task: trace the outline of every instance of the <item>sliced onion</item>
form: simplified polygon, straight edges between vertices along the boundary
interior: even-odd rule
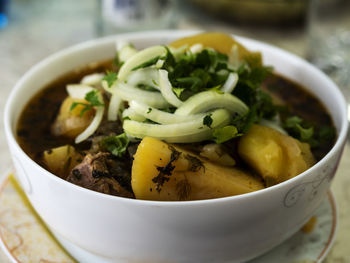
[[[102,73],[94,73],[92,74],[91,74],[84,76],[80,82],[82,84],[93,86],[101,84],[102,78],[106,75]]]
[[[139,114],[131,108],[128,108],[124,110],[122,114],[123,119],[128,118],[130,118],[132,120],[142,122],[146,120],[147,119],[143,116]]]
[[[196,44],[195,44],[190,47],[190,51],[194,54],[199,53],[203,50],[203,45],[199,43],[198,43]]]
[[[122,101],[118,96],[117,94],[113,93],[111,97],[109,106],[108,111],[107,117],[109,121],[116,121],[118,118],[118,114],[120,107],[122,103]]]
[[[219,107],[227,109],[231,114],[236,114],[243,115],[248,111],[248,107],[239,99],[233,95],[229,93],[219,93],[215,91],[206,91],[195,94],[184,102],[181,107],[178,108],[175,112],[175,114],[184,115],[188,115],[205,112]]]
[[[242,63],[239,57],[238,45],[236,44],[232,46],[231,51],[229,55],[229,63],[234,69],[238,69]]]
[[[219,109],[210,113],[213,121],[210,128],[203,124],[203,118],[199,118],[195,120],[187,122],[175,124],[164,124],[166,125],[145,123],[129,120],[125,120],[123,126],[126,133],[131,136],[138,138],[143,138],[148,136],[162,140],[172,143],[186,143],[197,142],[205,140],[212,138],[212,128],[217,128],[222,127],[229,124],[231,117],[230,113],[224,109]]]
[[[88,85],[84,84],[68,84],[66,87],[66,89],[70,97],[77,99],[85,99],[86,94],[94,90],[94,88]]]
[[[157,70],[158,69],[162,68],[165,62],[165,60],[164,59],[160,59],[156,62],[155,66]]]
[[[163,46],[159,45],[157,46],[153,46],[140,51],[127,60],[125,62],[120,69],[118,73],[118,79],[122,81],[124,81],[133,69],[134,68],[145,62],[149,61],[149,60],[159,56],[162,56],[166,54],[166,48]]]
[[[115,47],[117,52],[121,51],[124,47],[129,45],[131,44],[127,41],[123,40],[118,40],[117,42],[116,40]]]
[[[188,51],[188,44],[185,44],[177,48],[175,48],[171,46],[168,47],[171,52],[175,58],[182,54],[186,52],[187,49]]]
[[[129,43],[123,43],[119,45],[117,42],[117,51],[119,62],[124,62],[126,61],[135,55],[138,51]]]
[[[112,86],[112,92],[117,94],[120,98],[126,101],[130,101],[134,100],[151,106],[157,108],[166,108],[170,106],[167,102],[163,97],[162,94],[156,91],[147,91],[139,89],[123,83],[117,82],[116,84]]]
[[[111,87],[109,86],[107,81],[106,80],[102,80],[101,85],[104,90],[109,93],[113,93],[113,86]],[[116,80],[113,84],[117,82]]]
[[[183,102],[177,98],[172,89],[171,83],[170,82],[168,78],[168,72],[165,70],[159,70],[159,87],[161,92],[163,96],[167,102],[174,106],[179,107],[183,104]]]
[[[88,127],[80,134],[76,137],[75,142],[77,144],[85,140],[95,132],[100,124],[102,120],[104,112],[104,106],[97,106],[99,107],[95,107],[96,111],[95,115],[92,121]]]
[[[94,117],[93,119],[87,128],[80,134],[75,138],[75,143],[79,143],[85,140],[94,133],[100,124],[102,120],[104,112],[104,106],[96,106],[94,108],[96,112]],[[67,85],[67,91],[69,95],[73,98],[80,99],[85,99],[86,94],[91,91],[96,89],[86,85],[78,84],[74,84],[70,85]],[[99,100],[103,103],[103,98],[100,92],[97,92]]]
[[[139,84],[143,84],[148,85],[154,88],[159,90],[158,84],[159,74],[157,69],[153,68],[145,68],[134,71],[132,71],[127,78],[126,81],[127,84],[132,86],[136,86]]]
[[[233,72],[229,73],[228,77],[226,81],[223,86],[222,85],[221,91],[229,93],[233,93],[232,92],[237,84],[239,78],[237,73],[231,73]]]
[[[158,123],[163,124],[173,124],[191,121],[195,120],[199,118],[204,118],[206,114],[199,114],[186,116],[178,115],[159,110],[157,109],[142,103],[134,101],[130,101],[132,102],[129,102],[129,109],[131,109],[136,113],[145,117],[146,118]]]

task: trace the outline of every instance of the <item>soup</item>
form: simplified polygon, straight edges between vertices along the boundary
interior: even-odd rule
[[[23,111],[17,127],[17,137],[22,148],[34,161],[63,179],[92,190],[123,197],[156,200],[190,200],[214,198],[255,191],[289,179],[304,171],[327,153],[334,143],[334,128],[328,113],[318,99],[297,84],[276,74],[269,74],[270,70],[259,63],[257,53],[251,53],[234,41],[229,50],[236,58],[245,55],[246,60],[240,58],[232,71],[228,66],[230,57],[225,56],[224,44],[220,47],[206,48],[213,45],[206,40],[198,41],[198,36],[185,40],[187,47],[180,40],[172,44],[172,50],[166,49],[167,58],[154,55],[130,69],[130,59],[138,54],[132,46],[124,45],[119,52],[119,65],[113,65],[112,61],[94,63],[64,76],[46,87],[31,99]],[[101,120],[97,128],[85,138],[77,141],[95,119],[101,108],[107,108],[101,115]],[[72,98],[73,92],[78,93],[85,88],[83,98]],[[113,87],[125,74],[129,87],[120,81],[117,88]],[[66,124],[73,119],[75,127],[68,129]],[[217,96],[220,102],[229,103],[221,110],[219,106]],[[146,97],[151,93],[155,95],[156,100]],[[172,94],[165,88],[170,82]],[[169,62],[170,53],[176,64]],[[215,68],[206,65],[215,62]],[[162,50],[159,45],[152,50]],[[121,100],[116,108],[116,98]],[[133,52],[130,58],[122,58]],[[135,95],[129,93],[137,88]],[[196,112],[194,105],[202,110]],[[154,72],[159,72],[159,76],[154,77]],[[75,83],[82,83],[77,86],[71,86]],[[129,72],[125,70],[129,64]],[[118,92],[110,92],[113,88]],[[90,92],[90,100],[86,95]],[[175,118],[178,122],[172,123]]]

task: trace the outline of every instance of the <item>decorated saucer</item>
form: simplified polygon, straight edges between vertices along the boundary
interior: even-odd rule
[[[0,186],[0,244],[10,261],[17,263],[25,263],[34,262],[47,263],[51,262],[58,263],[79,262],[69,255],[51,233],[32,207],[12,173],[9,172],[4,176]],[[327,197],[323,202],[309,222],[309,223],[287,240],[267,253],[249,262],[250,263],[315,263],[322,262],[332,246],[335,236],[337,221],[337,213],[335,199],[330,191]]]

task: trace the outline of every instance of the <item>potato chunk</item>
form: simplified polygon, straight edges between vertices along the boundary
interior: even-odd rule
[[[315,163],[315,159],[312,154],[308,144],[299,142],[299,141],[289,136],[283,134],[271,128],[259,125],[253,125],[250,129],[240,140],[238,144],[238,152],[242,159],[262,176],[268,186],[276,184],[289,179],[301,173],[310,167]]]
[[[170,46],[177,48],[186,45],[202,44],[205,48],[206,47],[212,48],[221,53],[230,54],[231,50],[234,45],[237,45],[239,59],[248,61],[248,63],[256,63],[261,66],[262,62],[261,52],[252,52],[248,50],[241,44],[229,35],[223,33],[211,32],[207,33],[198,34],[193,36],[182,38],[170,43]]]
[[[134,157],[132,169],[132,189],[137,199],[169,201],[172,200],[195,200],[215,198],[243,194],[264,188],[263,183],[258,179],[248,173],[236,168],[229,168],[216,165],[180,148],[170,145],[158,140],[146,136],[141,142]]]
[[[81,113],[84,108],[84,105],[78,105],[71,111],[71,106],[74,102],[87,103],[85,100],[74,99],[68,96],[62,103],[60,109],[59,113],[54,123],[51,128],[52,133],[56,136],[63,136],[71,138],[74,138],[84,131],[93,119],[95,112],[93,109],[86,111],[81,117]]]
[[[69,172],[81,161],[82,157],[79,153],[76,152],[74,147],[69,145],[65,145],[45,151],[44,152],[43,157],[45,164],[46,164],[49,171],[58,176],[65,179],[66,176],[68,176]]]

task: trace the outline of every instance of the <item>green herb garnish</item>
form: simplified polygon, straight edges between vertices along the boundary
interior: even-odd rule
[[[222,128],[218,128],[214,129],[213,134],[213,139],[217,144],[221,144],[222,143],[232,139],[241,135],[241,134],[238,133],[238,131],[236,127],[232,125],[229,125]]]
[[[297,116],[294,116],[287,118],[283,124],[283,126],[288,132],[290,134],[301,141],[305,142],[309,142],[309,143],[313,141],[314,131],[313,127],[307,124],[304,120]]]
[[[85,106],[84,107],[80,113],[80,117],[82,117],[83,116],[85,112],[90,110],[94,107],[104,106],[105,105],[101,102],[100,102],[98,94],[100,92],[97,90],[92,90],[85,95],[85,99],[88,103],[77,102],[73,102],[70,108],[70,112],[71,111],[76,107],[79,105]]]
[[[129,139],[125,133],[122,133],[122,134],[115,136],[111,136],[104,138],[101,142],[102,147],[103,147],[108,151],[114,155],[118,157],[122,157],[125,153],[129,144]]]
[[[221,90],[222,85],[218,85],[214,87],[209,90],[214,91],[220,94],[221,94],[225,93]]]
[[[153,79],[152,78],[152,82],[155,86],[159,86],[159,84]]]
[[[210,128],[211,128],[211,126],[213,122],[213,120],[211,116],[213,114],[210,114],[206,115],[203,119],[203,125],[205,125]]]
[[[107,82],[109,89],[117,79],[117,73],[109,71],[108,70],[107,75],[106,75],[101,79],[107,81]]]
[[[155,64],[161,57],[162,56],[157,56],[133,68],[132,71],[138,70],[139,69],[148,67]]]
[[[173,92],[175,93],[178,98],[180,98],[180,97],[182,93],[185,89],[183,88],[172,88]]]
[[[105,105],[101,102],[100,102],[98,94],[100,92],[97,90],[93,90],[89,92],[85,95],[85,100],[86,100],[91,103],[89,104],[92,106],[103,106]]]
[[[225,82],[229,74],[232,70],[228,68],[228,59],[227,55],[218,52],[210,49],[204,49],[200,52],[195,54],[191,53],[177,54],[176,59],[168,48],[165,57],[165,62],[162,67],[169,72],[168,76],[174,91],[178,97],[185,99],[199,92],[212,89],[214,87],[221,87]]]
[[[156,167],[158,171],[159,172],[157,176],[152,179],[152,182],[156,183],[156,189],[159,193],[161,190],[161,189],[165,182],[169,181],[173,171],[175,168],[175,166],[173,164],[180,156],[182,153],[178,151],[172,146],[169,145],[169,149],[171,150],[171,154],[170,161],[163,167],[158,166]]]

